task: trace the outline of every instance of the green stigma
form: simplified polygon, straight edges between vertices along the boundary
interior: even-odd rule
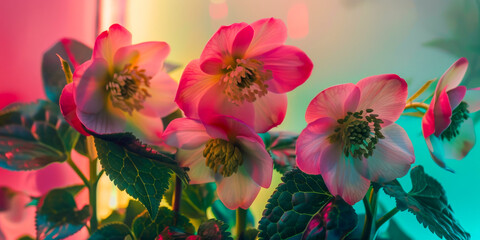
[[[216,173],[220,173],[223,177],[228,177],[237,172],[239,167],[243,164],[243,160],[241,152],[239,148],[230,142],[222,139],[211,139],[206,143],[203,155],[206,159],[206,165],[210,168]]]
[[[440,136],[442,140],[446,138],[449,141],[453,139],[459,134],[459,130],[462,123],[469,118],[468,104],[462,101],[452,112],[451,121],[450,125],[442,132]]]
[[[366,158],[373,155],[373,151],[379,140],[384,138],[384,135],[380,132],[383,121],[379,119],[377,114],[373,114],[373,109],[365,109],[365,115],[363,110],[354,113],[350,112],[342,119],[337,120],[338,125],[334,132],[329,138],[331,143],[340,143],[344,144],[343,152],[347,157],[351,156],[354,158],[361,158],[362,156]]]

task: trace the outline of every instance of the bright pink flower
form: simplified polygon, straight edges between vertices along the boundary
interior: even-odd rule
[[[190,168],[189,174],[192,184],[198,184],[216,181],[217,186],[217,192],[220,199],[229,209],[236,209],[240,207],[246,209],[250,206],[256,197],[261,187],[268,188],[271,183],[273,168],[273,162],[266,150],[262,139],[256,134],[252,128],[233,118],[218,115],[203,122],[189,118],[181,118],[173,120],[167,127],[164,133],[165,143],[178,148],[177,158],[181,166]]]
[[[73,83],[68,84],[63,90],[60,100],[60,104],[63,115],[72,126],[84,135],[88,135],[84,128],[100,134],[105,134],[129,131],[139,132],[148,142],[154,142],[159,139],[163,130],[163,126],[159,118],[171,113],[176,107],[173,101],[174,92],[178,84],[162,71],[163,63],[169,52],[169,46],[164,42],[148,42],[132,45],[130,32],[118,24],[113,24],[108,31],[103,32],[97,37],[93,51],[92,59],[79,66],[73,74]],[[152,122],[156,124],[148,124],[149,128],[142,131],[136,131],[138,126],[146,126],[145,122]]]
[[[287,35],[285,24],[279,19],[270,18],[257,21],[251,24],[239,23],[221,27],[213,36],[205,47],[200,58],[192,61],[188,64],[181,78],[179,88],[175,100],[186,116],[197,119],[213,113],[232,116],[243,121],[258,132],[265,132],[281,123],[285,116],[287,104],[286,92],[290,91],[305,82],[312,72],[313,64],[305,53],[296,47],[284,45]]]
[[[372,182],[387,182],[403,176],[407,173],[415,158],[412,144],[403,128],[393,122],[399,118],[405,107],[407,94],[407,85],[404,80],[393,74],[386,74],[366,78],[359,81],[356,85],[351,83],[334,86],[327,89],[318,94],[311,102],[306,111],[306,120],[308,124],[299,136],[296,147],[297,165],[300,169],[308,174],[321,174],[330,192],[334,195],[340,195],[348,204],[354,204],[363,198]]]
[[[475,144],[475,135],[473,121],[469,117],[469,113],[477,112],[480,108],[480,88],[476,88],[467,90],[465,86],[459,86],[467,70],[468,62],[466,58],[460,58],[446,71],[440,79],[437,85],[429,107],[422,120],[422,124],[423,134],[432,157],[439,166],[448,170],[453,171],[445,165],[445,159],[453,159],[460,160],[464,158]]]

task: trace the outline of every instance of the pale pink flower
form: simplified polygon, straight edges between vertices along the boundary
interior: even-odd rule
[[[160,118],[169,114],[176,108],[173,99],[177,85],[175,81],[162,71],[164,61],[170,50],[168,44],[164,42],[146,42],[132,45],[130,32],[118,24],[114,24],[110,28],[99,35],[96,40],[91,59],[78,67],[73,74],[73,83],[68,84],[63,90],[60,100],[60,104],[63,115],[72,126],[84,135],[88,135],[84,128],[100,134],[105,134],[129,131],[140,134],[150,142],[154,142],[160,138],[163,128]],[[137,129],[147,125],[149,129]]]
[[[311,102],[307,109],[306,114],[307,127],[300,134],[296,144],[297,166],[307,174],[321,174],[330,192],[334,195],[340,195],[348,204],[354,204],[363,198],[372,182],[387,182],[403,176],[407,173],[415,158],[411,141],[403,128],[393,122],[399,118],[405,107],[407,94],[407,83],[397,75],[389,74],[366,77],[355,84],[349,83],[331,87],[318,94]]]
[[[184,112],[187,117],[201,119],[203,115],[219,114],[232,116],[241,120],[259,132],[265,132],[281,123],[285,116],[287,105],[286,93],[294,89],[306,81],[310,75],[313,67],[312,62],[304,52],[293,46],[283,45],[287,37],[287,31],[284,23],[278,19],[262,19],[251,24],[239,23],[221,27],[212,37],[205,47],[199,59],[191,61],[187,66],[181,78],[175,101]]]
[[[480,88],[476,88],[467,90],[465,86],[459,86],[468,68],[468,61],[464,58],[460,58],[446,71],[440,79],[437,85],[429,107],[422,120],[422,124],[423,134],[432,157],[439,166],[450,171],[454,171],[445,165],[445,159],[453,159],[460,160],[465,157],[475,144],[475,136],[473,120],[469,117],[469,113],[477,112],[480,108]]]
[[[177,159],[182,167],[190,167],[189,174],[192,185],[216,181],[217,186],[217,193],[221,201],[230,209],[242,208],[247,209],[255,199],[261,187],[268,188],[271,183],[273,168],[273,161],[265,149],[263,141],[250,127],[234,118],[217,115],[209,118],[203,122],[189,118],[179,118],[172,121],[167,127],[164,133],[164,139],[167,144],[178,148]]]

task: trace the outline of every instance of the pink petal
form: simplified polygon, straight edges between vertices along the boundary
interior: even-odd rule
[[[198,118],[198,104],[201,98],[204,96],[208,89],[209,89],[217,84],[218,78],[206,74],[201,70],[199,66],[200,62],[198,59],[190,62],[186,67],[182,75],[176,95],[175,101],[178,105],[184,112],[187,117]]]
[[[222,60],[217,58],[210,58],[203,61],[200,66],[201,70],[205,73],[211,75],[221,74],[224,66],[224,64]]]
[[[480,87],[478,88],[468,89],[464,98],[464,100],[468,105],[468,109],[470,113],[476,112],[476,111],[480,110]]]
[[[339,195],[348,203],[352,205],[361,200],[365,195],[370,185],[370,181],[359,174],[354,166],[354,161],[358,161],[351,158],[346,158],[342,151],[342,146],[332,144],[325,148],[321,156],[322,160],[320,166],[322,176],[327,187],[331,194],[335,196]]]
[[[434,114],[435,126],[435,133],[434,133],[438,138],[444,130],[449,126],[451,122],[452,110],[449,99],[448,95],[445,91],[445,88],[440,94],[437,99],[437,100],[433,106],[434,106],[433,112]]]
[[[376,147],[372,156],[360,159],[354,159],[353,161],[358,172],[364,177],[374,182],[378,182],[382,183],[391,181],[397,178],[403,177],[407,173],[410,168],[410,165],[414,163],[415,159],[413,146],[405,130],[397,124],[393,123],[381,130],[385,138],[380,140],[375,146]]]
[[[296,145],[296,162],[298,167],[304,172],[308,174],[314,174],[316,175],[321,173],[320,168],[322,152],[329,146],[331,145],[330,140],[327,138],[333,133],[336,124],[336,120],[326,117],[328,118],[321,118],[315,121],[308,124],[306,128],[302,131],[297,140]]]
[[[262,142],[260,143],[250,138],[239,136],[238,135],[237,139],[241,147],[243,162],[243,166],[245,167],[246,171],[257,184],[262,187],[266,188],[270,187],[272,179],[273,169],[273,161]]]
[[[247,26],[238,32],[232,44],[232,57],[237,58],[243,58],[244,55],[247,49],[248,49],[254,35],[254,30],[251,26]]]
[[[108,134],[124,132],[126,123],[125,115],[123,111],[117,108],[113,107],[110,102],[102,111],[97,113],[93,114],[82,112],[77,108],[77,115],[85,127],[89,130],[95,132],[99,134]]]
[[[249,58],[254,57],[261,54],[283,45],[287,38],[287,29],[285,25],[282,20],[273,18],[266,18],[257,21],[249,25],[254,29],[254,35],[246,54],[245,58]]]
[[[456,87],[447,92],[450,104],[452,110],[456,108],[462,101],[466,93],[466,87],[464,86],[460,86]]]
[[[133,112],[132,115],[126,115],[126,121],[125,132],[130,132],[134,134],[142,143],[151,144],[162,144],[163,125],[161,117],[153,117],[142,114],[137,112]]]
[[[130,32],[119,24],[115,24],[110,26],[109,30],[103,32],[97,37],[93,51],[92,58],[96,59],[97,58],[102,58],[106,60],[108,64],[113,64],[114,55],[116,51],[122,47],[126,46],[131,45],[132,40],[132,36]]]
[[[82,134],[86,136],[89,136],[90,134],[86,132],[83,126],[83,125],[78,118],[76,112],[77,107],[76,106],[73,95],[73,83],[68,83],[64,88],[60,97],[59,102],[61,112],[67,122],[76,130]]]
[[[241,136],[249,138],[261,145],[264,146],[263,141],[255,132],[250,126],[242,122],[235,118],[230,117],[221,115],[213,115],[207,119],[202,120],[204,123],[208,133],[214,138],[220,138],[225,139],[224,136],[225,136],[230,140],[235,140],[236,137]],[[219,133],[213,133],[217,131]]]
[[[217,180],[217,193],[219,198],[226,207],[233,210],[239,208],[247,209],[252,203],[254,201],[260,190],[260,186],[257,185],[250,177],[248,173],[246,173],[244,168],[240,168],[238,172],[229,177],[224,178],[222,177]]]
[[[138,44],[122,47],[115,53],[114,60],[114,65],[117,71],[122,71],[125,65],[130,64],[144,70],[146,75],[152,77],[154,76],[162,69],[164,61],[169,53],[170,52],[170,48],[168,44],[164,42],[146,42]]]
[[[201,55],[200,60],[202,63],[207,59],[219,59],[223,61],[221,62],[227,63],[224,61],[230,61],[233,59],[226,59],[226,56],[231,56],[233,43],[238,33],[243,29],[249,25],[245,23],[236,23],[234,24],[220,27],[219,29],[212,37],[206,45]]]
[[[384,74],[382,75],[378,75],[365,78],[359,81],[356,85],[360,88],[361,96],[357,109],[359,110],[374,109],[373,114],[378,114],[380,119],[384,121],[383,126],[387,126],[397,120],[403,112],[405,106],[408,93],[407,82],[395,74]]]
[[[459,59],[453,64],[450,67],[443,75],[440,79],[436,87],[435,93],[438,94],[445,89],[446,89],[447,92],[452,89],[458,86],[461,82],[466,72],[468,67],[468,63],[467,59],[463,57]]]
[[[430,136],[435,132],[435,118],[434,111],[435,103],[435,99],[433,98],[423,118],[422,119],[422,130],[424,138],[426,139]]]
[[[82,112],[90,114],[94,114],[98,113],[104,109],[107,96],[105,86],[108,80],[108,67],[106,62],[102,59],[98,59],[93,61],[91,65],[85,71],[81,78],[78,82],[78,84],[74,83],[75,84],[74,95],[75,102],[77,106],[77,111],[79,110]]]
[[[429,137],[425,139],[428,148],[432,158],[438,166],[439,166],[450,172],[454,172],[454,170],[446,166],[445,161],[445,154],[444,150],[443,145],[440,139],[434,135],[430,135]]]
[[[308,124],[320,118],[327,117],[335,119],[343,119],[347,114],[347,112],[354,112],[357,108],[358,101],[360,97],[360,92],[356,85],[350,83],[345,84],[333,86],[324,90],[317,95],[310,103],[306,111],[305,119]]]
[[[200,146],[200,147],[190,150],[179,149],[176,155],[176,158],[179,162],[180,166],[189,168],[188,175],[190,178],[190,184],[201,184],[215,181],[215,174],[210,168],[206,166],[206,161],[203,155],[204,145]]]
[[[175,94],[178,88],[178,83],[171,78],[167,73],[161,71],[151,79],[150,84],[149,92],[151,96],[146,99],[144,103],[144,108],[140,110],[142,114],[153,117],[164,117],[176,110],[178,108],[175,102],[174,103]]]
[[[266,82],[269,87],[268,89],[276,93],[284,93],[294,89],[305,82],[309,77],[313,68],[313,63],[303,51],[293,46],[281,46],[258,56],[256,58],[264,63],[264,69],[272,71],[273,78],[267,81]]]
[[[208,135],[204,126],[200,121],[192,119],[186,118],[178,118],[170,122],[164,132],[163,137],[164,141],[169,145],[174,146],[178,148],[185,149],[194,149],[204,145],[211,137]]]
[[[285,117],[287,109],[287,94],[277,94],[269,91],[266,95],[257,99],[253,103],[255,114],[254,113],[255,118],[253,126],[256,132],[266,132],[272,128],[277,126],[281,124]]]

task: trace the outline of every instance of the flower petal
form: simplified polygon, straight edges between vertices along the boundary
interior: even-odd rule
[[[408,91],[407,84],[405,80],[394,74],[385,74],[381,75],[378,75],[365,78],[359,81],[356,85],[360,88],[361,95],[357,110],[374,109],[373,114],[378,114],[380,119],[384,121],[383,126],[387,126],[397,120],[400,116],[405,108]]]
[[[468,109],[470,113],[472,113],[480,110],[480,87],[478,88],[468,89],[465,95],[464,100],[468,105]]]
[[[468,67],[468,63],[467,59],[462,57],[449,67],[449,68],[443,75],[440,79],[436,87],[435,93],[438,94],[445,89],[446,89],[447,92],[452,89],[458,86],[461,82],[466,72]]]
[[[264,146],[263,141],[259,135],[255,133],[255,131],[248,125],[235,118],[221,115],[211,115],[208,119],[204,119],[203,121],[208,132],[212,137],[217,138],[221,138],[227,140],[235,140],[236,137],[241,136],[249,138]],[[219,132],[220,135],[214,134],[214,132]],[[228,137],[225,139],[224,137]]]
[[[450,104],[452,110],[456,108],[462,101],[466,93],[466,87],[464,86],[459,86],[455,88],[454,88],[447,92]]]
[[[317,95],[310,103],[306,111],[305,119],[308,124],[320,118],[327,117],[335,119],[342,119],[346,116],[349,111],[354,112],[357,108],[358,101],[360,98],[360,92],[357,86],[351,83],[333,86],[324,90]]]
[[[233,60],[231,59],[226,59],[225,56],[231,56],[233,43],[238,33],[243,29],[249,25],[245,23],[236,23],[234,24],[220,27],[217,31],[208,42],[205,47],[201,55],[200,60],[202,63],[207,59],[213,58],[222,60],[222,62]]]
[[[145,70],[145,75],[152,77],[154,76],[162,69],[164,61],[169,53],[170,52],[170,48],[168,44],[164,42],[143,42],[143,43],[127,46],[121,48],[115,53],[114,58],[114,65],[117,71],[122,71],[124,67],[128,64],[132,64],[134,66],[138,66],[139,69]]]
[[[361,200],[365,195],[370,185],[370,181],[359,174],[354,166],[353,159],[349,158],[346,158],[342,151],[342,146],[333,144],[332,144],[325,148],[322,154],[322,160],[320,166],[322,176],[327,187],[331,194],[335,196],[340,195],[348,204],[352,205]]]
[[[301,133],[298,137],[296,144],[296,162],[299,169],[308,174],[320,174],[320,164],[322,160],[321,156],[324,149],[331,145],[328,136],[332,134],[334,130],[336,124],[336,120],[327,117],[325,118],[321,118],[313,122],[309,123],[305,129]]]
[[[364,177],[372,181],[381,183],[390,181],[403,176],[407,173],[410,168],[410,165],[414,163],[415,159],[414,151],[412,143],[404,129],[397,124],[393,123],[381,130],[385,138],[380,140],[375,146],[375,149],[371,157],[359,159],[354,159],[355,166],[358,172]]]
[[[223,61],[221,59],[215,58],[211,58],[204,60],[200,65],[200,69],[205,73],[211,75],[221,74],[222,73],[222,69],[224,65]]]
[[[434,160],[437,165],[446,170],[452,172],[454,172],[454,170],[446,166],[445,159],[445,154],[444,150],[443,145],[440,139],[434,135],[431,135],[425,139],[428,148],[433,160]]]
[[[217,180],[217,193],[219,198],[226,207],[233,210],[239,208],[247,209],[253,202],[260,191],[260,187],[250,177],[248,173],[246,173],[244,168],[240,168],[238,172],[229,177],[220,177]]]
[[[200,100],[211,87],[215,86],[218,80],[215,76],[205,74],[199,67],[200,62],[198,59],[190,62],[186,67],[182,75],[176,95],[175,101],[178,105],[184,112],[187,117],[198,118],[198,104]]]
[[[287,29],[285,25],[282,20],[273,18],[267,18],[256,21],[249,25],[254,29],[254,35],[246,54],[245,58],[254,57],[268,51],[283,45],[287,38]]]
[[[238,136],[237,139],[241,147],[243,162],[243,166],[245,167],[246,171],[257,184],[262,187],[266,188],[270,187],[272,179],[273,169],[273,161],[270,155],[266,150],[263,142],[259,143],[259,142],[253,139],[241,136]]]
[[[293,46],[281,46],[258,56],[255,58],[264,63],[264,69],[272,71],[273,78],[265,82],[269,86],[268,90],[277,93],[284,93],[294,89],[305,82],[311,74],[313,67],[313,63],[303,51]]]
[[[78,84],[74,83],[75,84],[74,95],[75,102],[79,111],[90,114],[94,114],[98,113],[104,109],[107,96],[106,95],[105,85],[108,80],[108,67],[106,62],[102,59],[95,59],[92,63],[85,71],[78,82]]]
[[[179,149],[176,155],[176,158],[179,162],[180,166],[189,168],[188,175],[190,178],[190,184],[201,184],[215,181],[215,174],[210,168],[206,166],[206,161],[203,155],[204,146],[202,146],[191,150]]]
[[[124,132],[125,130],[126,122],[125,115],[122,110],[114,107],[109,103],[106,107],[97,113],[90,114],[80,111],[77,107],[77,115],[80,120],[87,129],[91,131],[95,132],[99,134],[108,134]]]
[[[433,109],[435,124],[435,131],[434,133],[438,138],[444,130],[449,126],[451,122],[452,110],[449,99],[448,95],[445,91],[445,88],[440,94],[437,99],[434,105],[433,104],[434,109]]]
[[[285,117],[287,109],[287,94],[279,94],[268,92],[266,95],[257,99],[253,102],[253,106],[255,113],[254,125],[253,126],[256,132],[266,132],[272,128],[277,126],[281,124]]]
[[[235,58],[243,58],[244,55],[247,49],[248,49],[254,35],[254,29],[249,25],[244,28],[240,31],[236,35],[232,45],[232,53],[231,55]]]
[[[174,101],[175,95],[178,88],[178,83],[171,78],[167,73],[161,71],[150,80],[150,85],[149,92],[151,96],[146,99],[144,103],[144,108],[140,110],[140,113],[153,117],[164,117],[176,110],[178,108]]]
[[[90,134],[86,132],[76,113],[76,109],[77,109],[74,99],[73,94],[73,83],[68,83],[64,88],[60,97],[59,102],[61,112],[67,122],[76,130],[82,134],[86,136],[89,136]]]
[[[124,131],[133,133],[142,143],[151,144],[162,144],[162,136],[164,129],[163,123],[161,117],[153,117],[149,116],[136,112],[131,115],[126,115],[126,126]]]
[[[106,60],[108,64],[113,64],[114,55],[116,51],[122,47],[126,46],[131,45],[132,40],[132,36],[130,32],[119,24],[114,24],[110,26],[109,31],[104,31],[97,37],[93,51],[92,58],[96,59],[97,58],[102,58]]]
[[[445,158],[450,159],[460,160],[464,158],[468,154],[475,144],[476,140],[475,130],[474,126],[474,122],[472,118],[469,118],[462,123],[459,130],[459,134],[455,138],[450,141],[446,139],[443,140],[443,148],[445,152]]]
[[[199,147],[205,144],[211,137],[208,135],[204,126],[200,121],[192,119],[186,118],[177,118],[170,122],[164,132],[163,137],[164,141],[169,145],[174,146],[178,148],[185,149],[194,149]]]

